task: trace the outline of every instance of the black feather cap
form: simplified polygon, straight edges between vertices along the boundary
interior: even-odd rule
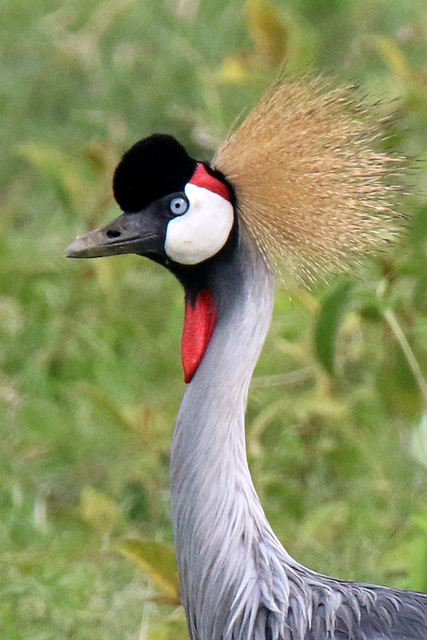
[[[197,161],[189,156],[183,146],[172,136],[165,134],[154,134],[137,142],[125,153],[116,169],[113,180],[113,190],[115,199],[123,212],[132,213],[140,211],[152,202],[169,194],[182,191],[193,175],[197,165]]]

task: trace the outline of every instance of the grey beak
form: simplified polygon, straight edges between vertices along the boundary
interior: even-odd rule
[[[142,255],[149,255],[155,253],[161,253],[163,249],[164,229],[159,226],[158,222],[148,210],[140,213],[130,214],[125,213],[102,228],[94,230],[76,238],[65,250],[65,256],[72,258],[91,258],[130,253],[136,253]]]

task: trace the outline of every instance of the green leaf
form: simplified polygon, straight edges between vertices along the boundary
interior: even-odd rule
[[[187,625],[185,620],[169,620],[163,625],[150,628],[147,633],[146,640],[188,640],[189,638]]]
[[[174,546],[163,543],[138,539],[127,539],[118,544],[117,548],[123,555],[137,564],[142,571],[148,575],[165,596],[172,599],[167,604],[173,603],[177,605],[181,604],[180,597],[180,586]]]
[[[359,310],[359,314],[363,320],[370,322],[380,322],[383,320],[383,316],[378,306],[373,303],[368,303]]]
[[[385,63],[392,72],[401,79],[405,81],[410,81],[412,77],[411,70],[405,55],[396,42],[391,38],[384,36],[378,36],[373,39],[374,46],[377,49]]]
[[[390,347],[390,358],[385,361],[382,367],[378,371],[376,377],[376,386],[385,405],[387,410],[407,420],[413,421],[419,414],[420,408],[420,393],[411,371],[397,345]]]
[[[122,514],[120,509],[116,503],[107,496],[99,491],[91,487],[87,487],[82,491],[81,498],[81,506],[82,516],[85,522],[92,526],[102,534],[111,534],[116,526],[122,521]]]
[[[315,330],[315,350],[318,359],[328,373],[333,376],[335,370],[335,362],[336,340],[340,323],[347,303],[350,291],[353,285],[349,280],[340,283],[326,299],[323,303],[317,322]]]
[[[415,524],[422,530],[424,534],[427,534],[427,511],[425,510],[423,511],[422,511],[412,515],[412,519]]]
[[[276,65],[282,63],[287,51],[287,29],[275,7],[266,0],[246,0],[246,6],[251,36],[255,44],[256,50],[262,59],[269,64]]]
[[[411,451],[414,458],[425,467],[427,467],[427,414],[425,414],[417,424],[413,428],[411,436]],[[424,523],[426,523],[425,530],[427,534],[427,516]]]

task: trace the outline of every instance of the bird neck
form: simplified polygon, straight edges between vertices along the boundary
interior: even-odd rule
[[[241,228],[237,245],[232,255],[218,260],[209,272],[208,285],[214,297],[218,312],[216,326],[204,356],[184,396],[177,419],[171,457],[172,506],[176,545],[183,599],[192,639],[209,640],[225,638],[238,619],[239,626],[252,624],[244,616],[239,601],[242,591],[252,598],[257,581],[257,558],[262,557],[264,541],[268,538],[270,548],[283,549],[275,537],[265,516],[251,478],[247,462],[245,440],[245,412],[250,381],[271,322],[274,290],[273,275],[267,263],[249,236]]]

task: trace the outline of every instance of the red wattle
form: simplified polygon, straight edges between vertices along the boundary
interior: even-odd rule
[[[213,298],[213,294],[209,291],[202,291],[197,296],[195,303],[186,301],[185,312],[185,317],[182,340],[182,360],[184,371],[184,379],[186,383],[189,383],[194,375],[203,357],[215,327],[217,316],[217,310]]]

